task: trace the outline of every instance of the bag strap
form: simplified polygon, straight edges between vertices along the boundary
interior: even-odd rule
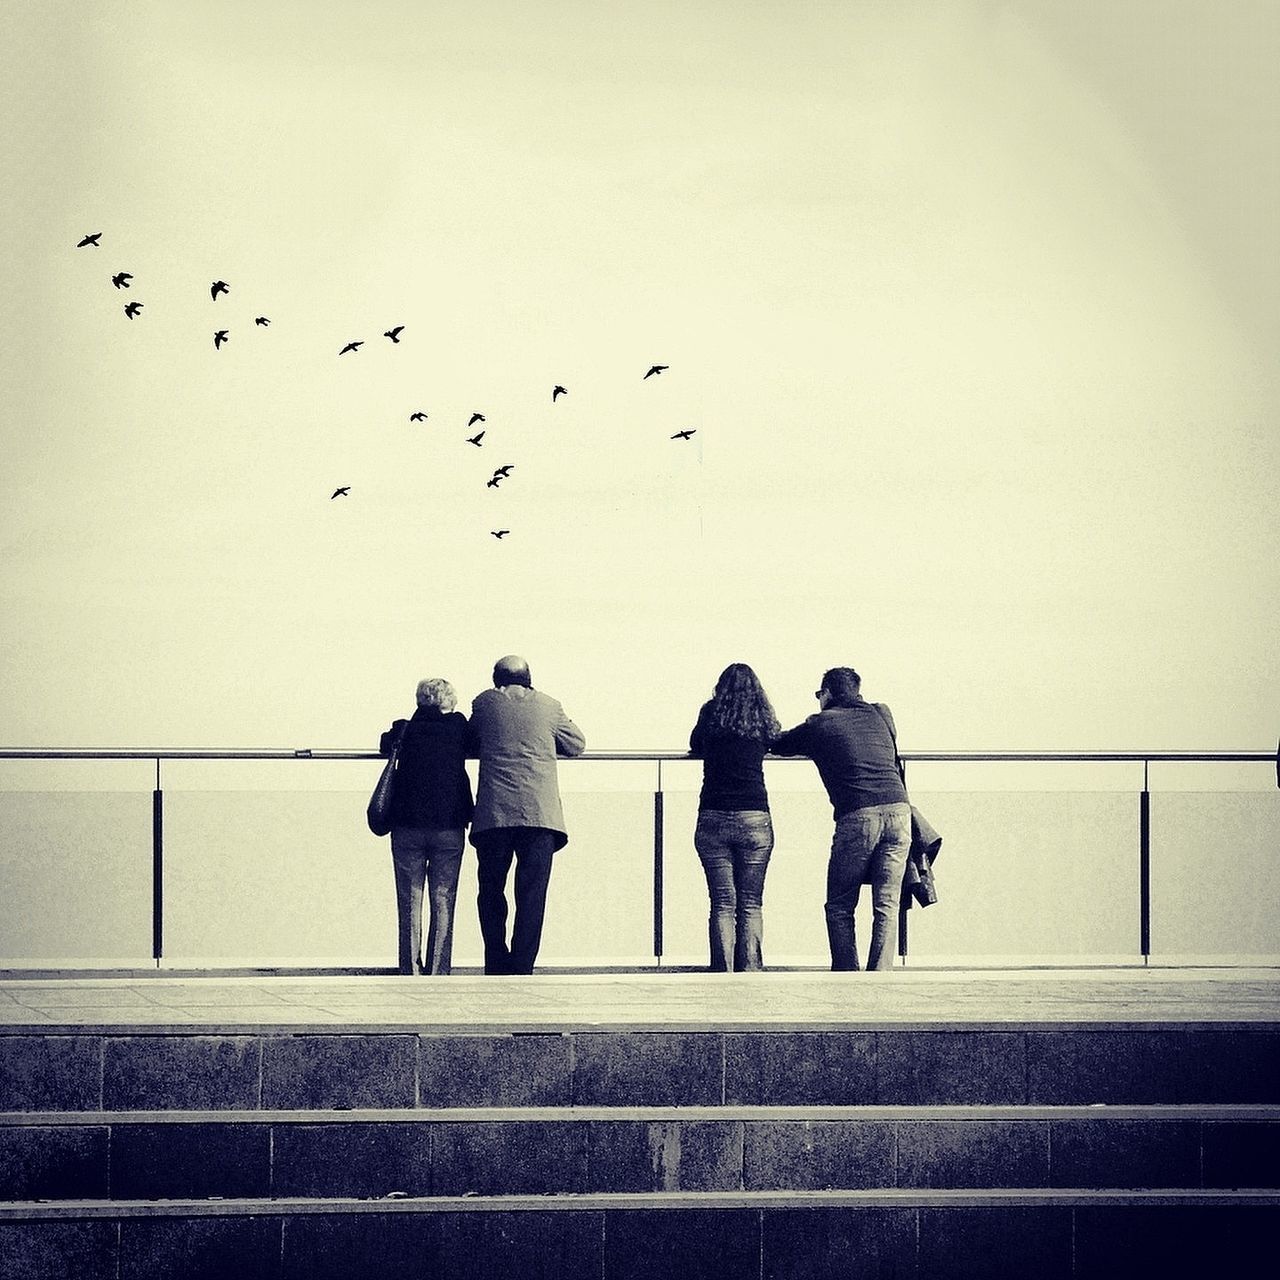
[[[895,729],[879,703],[872,703],[871,705],[879,716],[889,733],[893,744],[895,755],[895,766],[905,788],[905,765],[898,750]]]

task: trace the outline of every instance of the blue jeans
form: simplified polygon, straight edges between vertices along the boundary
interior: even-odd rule
[[[391,830],[391,848],[396,884],[399,948],[399,971],[403,974],[423,973],[422,946],[422,908],[425,885],[429,892],[430,910],[425,971],[431,974],[450,974],[455,899],[464,845],[463,829],[432,829],[398,826]]]
[[[693,841],[706,875],[710,899],[709,935],[710,967],[713,972],[762,970],[762,904],[765,875],[774,840],[770,812],[706,810],[699,813]]]
[[[828,868],[825,912],[833,970],[857,970],[859,966],[855,937],[854,913],[863,881],[869,879],[872,887],[873,923],[867,969],[884,970],[892,968],[895,932],[901,887],[911,840],[911,810],[907,802],[863,807],[840,817],[836,824]]]

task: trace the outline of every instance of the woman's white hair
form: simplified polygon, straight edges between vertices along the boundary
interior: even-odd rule
[[[435,708],[446,714],[453,711],[457,704],[456,694],[452,686],[447,680],[440,678],[428,678],[420,681],[417,686],[416,697],[418,706],[422,708]]]

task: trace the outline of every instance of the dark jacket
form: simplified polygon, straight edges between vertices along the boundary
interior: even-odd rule
[[[804,755],[813,758],[827,791],[837,820],[855,810],[875,805],[908,802],[907,792],[897,769],[897,753],[888,708],[871,704],[860,698],[850,707],[830,707],[811,716],[802,724],[784,734],[771,746],[772,753],[789,756]]]
[[[916,903],[923,907],[934,904],[938,899],[932,868],[940,851],[942,838],[918,810],[912,805],[912,839],[903,880],[901,903],[908,910]]]
[[[470,782],[464,766],[467,718],[458,711],[444,714],[435,708],[418,708],[410,720],[397,720],[381,738],[380,754],[388,756],[403,732],[404,738],[398,760],[392,797],[392,825],[430,829],[462,829],[470,822],[474,809]]]

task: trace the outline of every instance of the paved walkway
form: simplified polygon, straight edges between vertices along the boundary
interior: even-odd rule
[[[0,979],[0,1034],[30,1030],[139,1028],[229,1032],[266,1029],[338,1031],[386,1028],[460,1032],[486,1029],[561,1030],[601,1027],[726,1030],[789,1026],[805,1029],[1037,1025],[1043,1027],[1205,1025],[1280,1023],[1280,969],[1087,970],[901,971],[883,974],[791,972],[735,975],[630,973],[488,978],[479,975],[409,978],[387,975],[313,975],[50,977]]]

